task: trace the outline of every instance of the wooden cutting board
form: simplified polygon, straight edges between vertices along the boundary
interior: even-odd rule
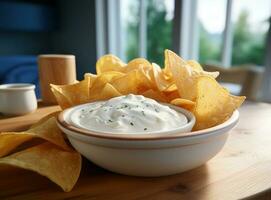
[[[74,189],[68,193],[63,192],[60,188],[46,178],[39,175],[33,172],[6,166],[0,166],[0,199],[42,199],[121,199],[206,199],[210,200],[227,199],[238,199],[247,197],[271,199],[271,155],[271,105],[262,103],[258,103],[248,102],[240,110],[240,122],[232,132],[224,148],[219,154],[204,165],[196,169],[180,174],[170,176],[155,178],[143,178],[127,176],[112,173],[94,165],[88,161],[84,160],[81,175]],[[36,112],[25,116],[0,119],[0,131],[7,131],[22,130],[29,126],[40,118],[49,113],[59,109],[57,106],[39,108]]]

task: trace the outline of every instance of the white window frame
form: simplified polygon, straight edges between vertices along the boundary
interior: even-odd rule
[[[96,0],[95,3],[95,19],[96,41],[96,55],[97,59],[107,53],[106,42],[106,28],[105,3],[106,3],[105,0]]]
[[[121,0],[95,0],[96,11],[95,15],[96,19],[96,29],[97,51],[96,56],[97,54],[97,59],[103,55],[110,53],[115,55],[121,58],[122,60],[127,61],[125,54],[125,50],[124,46],[125,40],[125,35],[121,31],[123,26],[121,23],[121,17],[120,6]],[[147,0],[139,0],[140,4],[140,9],[139,16],[140,20],[139,27],[139,47],[138,54],[140,57],[147,58]]]
[[[124,46],[120,45],[124,43],[121,39],[121,27],[120,4],[120,0],[95,0],[95,4],[96,10],[95,14],[96,22],[96,52],[97,58],[101,57],[103,55],[110,53],[118,56],[123,59],[124,55],[122,50]]]
[[[232,57],[233,39],[233,30],[232,19],[231,21],[232,16],[233,0],[227,0],[226,13],[225,24],[225,28],[223,32],[222,52],[221,59],[222,66],[229,68],[231,66],[232,62]]]
[[[139,51],[138,53],[139,57],[146,58],[147,58],[147,1],[145,0],[140,0],[139,13],[139,20],[140,18],[139,25]]]
[[[177,42],[175,43],[177,44],[173,45],[173,50],[183,57],[185,59],[193,59],[197,60],[198,58],[199,41],[198,40],[198,23],[196,11],[197,3],[198,5],[197,0],[180,0],[182,1],[175,0],[174,23],[173,32],[173,40]]]
[[[174,24],[177,28],[173,29],[179,33],[175,34],[174,40],[179,41],[177,46],[174,46],[174,50],[180,54],[183,58],[188,59],[193,59],[198,60],[199,56],[199,34],[198,25],[199,21],[197,17],[198,0],[180,0],[182,1],[175,0],[175,11]],[[221,59],[221,65],[227,67],[231,66],[232,51],[233,29],[231,20],[232,12],[233,0],[227,0],[225,27],[223,34],[222,50]]]

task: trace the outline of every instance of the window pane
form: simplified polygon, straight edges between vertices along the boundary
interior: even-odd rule
[[[121,26],[123,31],[121,31],[121,42],[123,46],[124,54],[125,59],[126,57],[126,61],[130,60],[134,58],[138,57],[139,39],[139,0],[121,0]]]
[[[151,61],[163,66],[164,49],[168,48],[170,49],[172,45],[172,30],[173,26],[174,4],[174,0],[146,0],[147,28],[147,42],[146,46],[147,50],[147,58]],[[127,61],[139,56],[139,36],[140,8],[140,0],[121,0],[121,25],[122,29],[121,33],[122,43],[124,51],[124,56]]]
[[[173,26],[174,6],[174,0],[149,0],[147,7],[147,56],[150,61],[158,64],[161,66],[165,65],[163,62],[164,58],[164,49],[171,49],[172,45],[172,30]]]
[[[271,0],[235,0],[233,3],[233,12],[232,19],[234,27],[232,59],[232,64],[234,65],[252,63],[260,65],[263,65],[264,61],[265,47],[265,38],[268,28],[268,19],[271,14]]]
[[[197,13],[199,22],[199,61],[202,63],[217,63],[221,62],[221,51],[223,36],[223,32],[225,24],[226,12],[226,0],[198,0],[198,8]]]

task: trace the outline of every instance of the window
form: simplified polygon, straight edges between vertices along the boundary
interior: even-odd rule
[[[104,18],[106,22],[104,30],[97,28],[98,46],[101,41],[106,41],[110,44],[104,44],[104,48],[103,54],[108,53],[112,53],[127,61],[137,57],[144,57],[163,66],[163,50],[167,48],[172,49],[177,52],[186,59],[195,59],[206,64],[218,64],[226,67],[234,65],[238,65],[250,63],[259,65],[263,65],[265,53],[265,40],[268,27],[268,19],[271,14],[271,0],[265,0],[175,0],[96,0],[96,5],[103,4],[104,8],[96,13],[104,16],[96,16],[97,20]],[[96,22],[98,26],[103,23]],[[100,36],[104,34],[100,34],[104,32],[106,36]],[[103,11],[108,12],[105,16]],[[97,54],[99,57],[102,53]],[[98,38],[105,37],[104,39]]]
[[[136,57],[144,57],[148,58],[151,62],[155,62],[163,66],[163,53],[165,48],[171,48],[172,42],[172,30],[173,24],[174,4],[174,0],[147,0],[149,1],[139,0],[134,1],[128,0],[121,0],[121,20],[123,31],[121,32],[123,40],[125,60],[130,60]]]
[[[139,20],[140,22],[139,11],[140,1],[138,0],[132,0],[134,1],[126,0],[121,0],[121,27],[123,31],[121,31],[121,41],[123,45],[123,59],[126,61],[130,60],[136,57],[138,57],[139,49]]]
[[[266,35],[268,28],[268,19],[271,14],[271,1],[267,0],[187,0],[182,0],[180,1],[175,1],[176,18],[174,18],[174,25],[179,31],[176,35],[175,33],[174,44],[179,43],[175,48],[175,50],[186,59],[196,59],[205,64],[218,64],[227,67],[234,65],[238,65],[250,63],[252,64],[263,65],[265,53]]]
[[[199,31],[199,60],[203,63],[217,63],[226,66],[233,66],[245,64],[252,64],[263,65],[264,63],[266,34],[268,29],[268,19],[271,14],[271,1],[267,0],[198,0],[197,10]]]
[[[235,65],[251,63],[259,65],[264,65],[265,48],[265,44],[266,34],[268,30],[268,19],[271,13],[271,0],[238,0],[233,3],[232,19],[233,27],[233,37],[232,64]]]
[[[227,0],[198,0],[198,8],[197,13],[198,17],[199,35],[199,61],[202,63],[218,63],[221,61],[222,49],[223,33],[225,26],[226,12],[226,8]]]
[[[171,49],[172,45],[172,32],[173,26],[174,4],[174,0],[150,0],[145,2],[148,2],[147,9],[147,58],[152,62],[154,62],[162,66],[164,65],[164,49]]]
[[[136,57],[143,57],[158,64],[163,68],[163,53],[164,49],[168,48],[173,50],[179,54],[185,59],[193,59],[198,60],[203,64],[217,64],[225,67],[236,66],[240,66],[244,64],[255,64],[261,66],[265,65],[266,43],[266,37],[269,26],[268,20],[271,15],[271,0],[96,0],[96,16],[97,58],[109,52],[116,55],[126,62]]]

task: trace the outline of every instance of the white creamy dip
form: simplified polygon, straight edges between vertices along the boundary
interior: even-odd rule
[[[154,100],[140,95],[129,94],[129,95],[117,97],[111,99],[107,101],[96,102],[89,104],[82,108],[76,110],[71,114],[70,118],[72,122],[76,125],[89,130],[108,133],[135,133],[133,134],[142,133],[148,133],[168,130],[172,130],[183,126],[188,123],[187,117],[183,114],[173,109],[168,106],[161,104]]]

